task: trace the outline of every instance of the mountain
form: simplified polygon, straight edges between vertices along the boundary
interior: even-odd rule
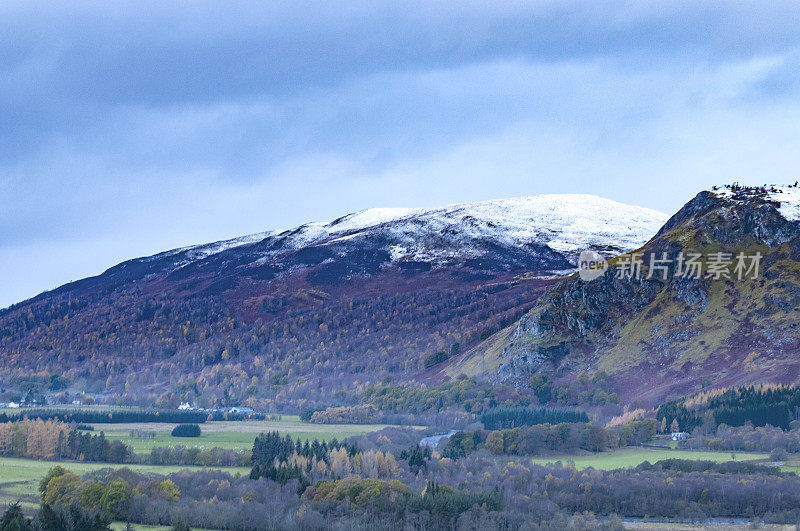
[[[484,337],[515,322],[554,280],[574,270],[578,251],[589,248],[609,257],[640,247],[667,218],[658,212],[586,195],[544,195],[428,209],[373,209],[344,216],[328,223],[310,223],[288,231],[263,233],[225,241],[178,249],[121,263],[98,276],[71,283],[0,312],[0,347],[6,362],[0,372],[5,389],[46,391],[54,380],[75,389],[119,395],[123,401],[171,404],[181,400],[212,404],[248,402],[263,407],[344,401],[369,383],[390,375],[397,381],[409,381],[444,349],[446,356],[475,345]]]
[[[587,195],[541,195],[522,198],[456,205],[437,209],[372,209],[344,216],[328,223],[310,223],[289,231],[262,233],[209,244],[179,249],[118,265],[122,277],[110,279],[132,281],[154,274],[166,274],[174,281],[210,270],[217,275],[235,274],[260,280],[271,280],[304,271],[312,284],[323,285],[338,284],[354,276],[375,274],[394,265],[401,271],[412,272],[455,266],[477,271],[523,269],[544,272],[556,272],[574,268],[577,252],[592,248],[609,257],[639,246],[665,217],[657,212]]]
[[[639,250],[610,260],[608,270],[588,282],[575,273],[551,289],[509,332],[506,341],[498,348],[498,379],[525,382],[532,373],[568,380],[581,371],[608,373],[622,402],[649,405],[669,397],[708,388],[763,382],[796,383],[800,380],[800,200],[800,190],[795,186],[742,187],[734,185],[701,192],[681,209]],[[703,269],[699,277],[686,261],[693,253]],[[631,274],[638,257],[643,262],[639,279]],[[650,262],[650,256],[673,261]]]

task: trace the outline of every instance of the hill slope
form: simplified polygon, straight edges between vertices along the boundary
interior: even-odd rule
[[[700,193],[671,218],[644,247],[631,254],[610,260],[610,268],[600,277],[587,282],[574,275],[557,285],[521,320],[502,353],[499,377],[512,380],[537,371],[563,377],[584,369],[601,370],[611,374],[623,401],[649,404],[668,396],[690,392],[701,388],[769,381],[794,384],[800,377],[800,189],[793,187],[742,188],[735,186]],[[699,279],[677,260],[682,255],[687,258],[693,253],[701,255],[702,272]],[[633,254],[642,256],[641,278],[620,278],[620,271],[631,272]],[[714,272],[713,264],[728,256],[713,253],[729,253],[728,278]],[[752,257],[761,254],[758,272],[735,269],[741,252],[745,267],[753,265]],[[650,254],[673,261],[652,263],[666,267],[667,271],[654,267],[650,276]]]
[[[514,323],[558,276],[574,269],[575,254],[588,247],[610,256],[639,247],[660,227],[666,217],[650,210],[585,195],[557,196],[549,195],[462,205],[436,209],[375,209],[345,216],[329,223],[311,223],[285,232],[272,232],[176,250],[124,262],[98,276],[71,283],[0,312],[0,347],[7,362],[0,370],[5,388],[47,390],[56,375],[77,389],[117,394],[128,402],[174,404],[183,399],[206,405],[248,402],[261,407],[295,405],[304,402],[343,402],[367,383],[391,374],[397,380],[407,380],[424,367],[427,356],[442,349],[452,352],[472,346],[484,335]]]

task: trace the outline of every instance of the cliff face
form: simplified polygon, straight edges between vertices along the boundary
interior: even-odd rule
[[[504,351],[498,377],[511,380],[538,371],[562,377],[580,369],[602,370],[612,375],[619,395],[628,402],[650,403],[672,394],[688,392],[703,386],[730,385],[764,381],[795,382],[800,368],[800,223],[795,208],[799,202],[796,188],[731,188],[702,192],[677,212],[643,248],[611,260],[603,276],[587,282],[574,275],[551,289],[521,321]],[[683,274],[687,269],[687,258],[700,254],[701,275]],[[642,261],[639,278],[634,277],[631,263],[639,257]],[[651,257],[670,260],[650,262]]]

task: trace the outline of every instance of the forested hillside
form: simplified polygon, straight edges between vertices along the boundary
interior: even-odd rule
[[[434,375],[422,373],[517,321],[561,274],[574,268],[575,252],[589,246],[609,256],[634,248],[655,232],[665,217],[658,213],[590,196],[539,196],[430,210],[374,210],[346,216],[327,224],[314,223],[280,233],[267,233],[168,252],[119,264],[97,277],[77,281],[0,312],[0,348],[7,363],[0,368],[6,399],[76,391],[100,394],[120,403],[174,407],[184,400],[203,407],[246,404],[266,410],[298,410],[308,405],[345,405],[354,403],[368,385],[388,378],[396,384],[426,381]]]

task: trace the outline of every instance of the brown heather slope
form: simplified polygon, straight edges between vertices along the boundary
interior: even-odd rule
[[[690,393],[702,388],[763,382],[800,383],[800,222],[787,219],[779,211],[781,195],[762,188],[737,188],[701,193],[688,203],[638,252],[646,256],[641,280],[616,278],[616,268],[611,266],[601,277],[586,283],[574,274],[549,291],[519,323],[502,352],[497,378],[524,385],[530,374],[539,372],[567,380],[581,370],[604,371],[612,376],[613,386],[623,403],[652,404],[671,396]],[[680,252],[714,253],[762,253],[761,271],[756,279],[694,279],[674,278],[674,263],[666,281],[657,276],[647,280],[649,255],[676,257]],[[610,261],[612,266],[621,265],[622,256]]]

